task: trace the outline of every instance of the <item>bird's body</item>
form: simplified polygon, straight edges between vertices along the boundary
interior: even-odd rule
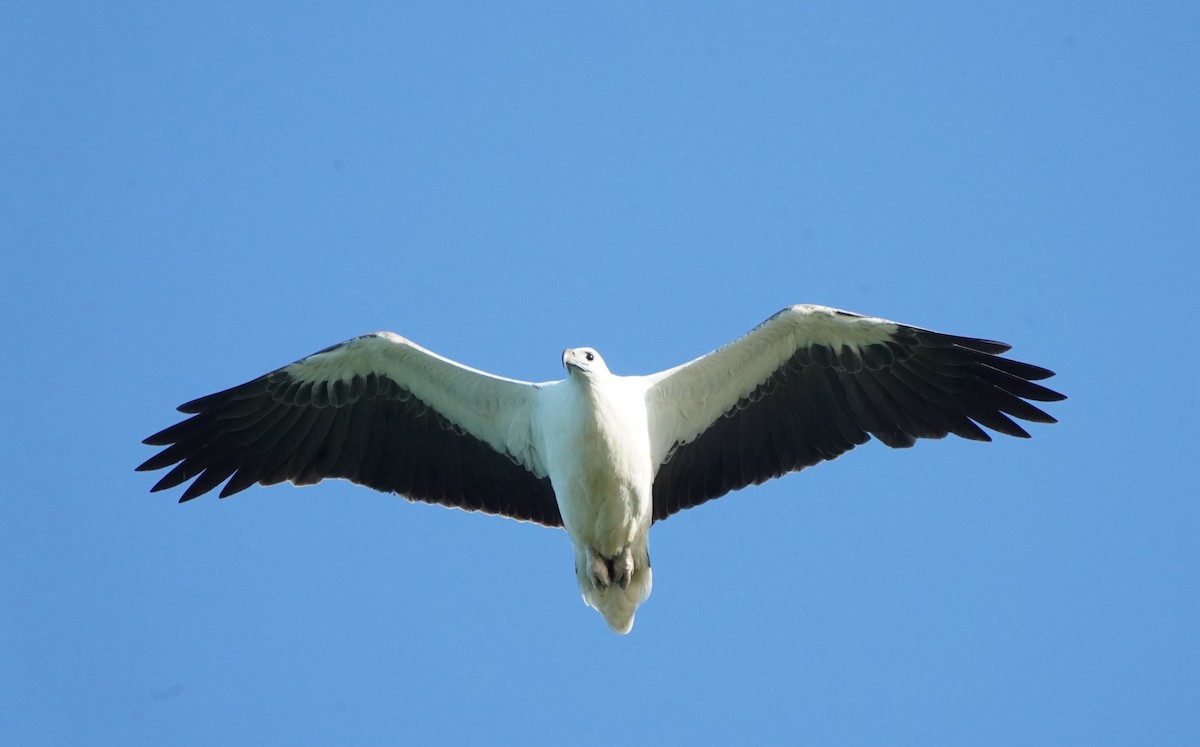
[[[627,632],[632,624],[634,609],[650,594],[651,574],[648,559],[648,533],[652,520],[652,490],[654,473],[644,399],[646,386],[642,377],[618,377],[609,373],[593,350],[568,350],[564,356],[570,374],[565,381],[543,388],[541,406],[536,408],[535,434],[551,467],[549,474],[566,529],[574,544],[576,572],[583,597],[618,631]],[[585,369],[573,362],[577,358],[590,365]]]
[[[728,492],[833,458],[874,436],[894,448],[950,433],[976,440],[991,440],[978,424],[1016,437],[1029,435],[1004,414],[1042,423],[1055,420],[1025,400],[1053,401],[1064,397],[1032,381],[1053,375],[1048,370],[1000,357],[1008,346],[986,340],[953,336],[818,306],[787,307],[739,340],[682,366],[647,376],[615,376],[592,348],[569,348],[562,356],[568,375],[563,381],[535,384],[498,377],[451,362],[389,332],[356,337],[234,388],[187,403],[179,409],[194,416],[145,440],[166,448],[139,467],[142,471],[176,465],[153,489],[162,490],[195,478],[180,500],[189,500],[227,481],[222,498],[256,483],[315,483],[326,477],[339,477],[415,499],[564,527],[574,546],[576,575],[584,598],[619,633],[630,631],[635,611],[652,589],[647,535],[654,521]]]

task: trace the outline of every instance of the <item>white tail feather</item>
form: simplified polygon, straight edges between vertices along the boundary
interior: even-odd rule
[[[610,627],[619,634],[628,634],[632,628],[637,607],[649,597],[652,585],[652,572],[646,557],[636,558],[633,576],[627,587],[622,588],[617,584],[612,584],[602,589],[596,589],[592,584],[587,572],[577,575],[584,602],[601,613]]]

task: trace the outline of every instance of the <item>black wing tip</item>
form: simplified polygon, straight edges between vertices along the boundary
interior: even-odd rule
[[[211,491],[214,486],[207,486],[202,483],[203,474],[190,484],[181,496],[179,500],[180,503],[186,502],[199,497]]]
[[[1056,402],[1068,399],[1067,395],[1039,384],[1035,384],[1031,382],[1053,377],[1055,373],[1046,369],[1041,369],[1046,375],[1030,376],[1021,376],[1028,384],[1027,391],[1023,391],[1018,395],[1015,391],[1010,393],[1024,400],[1043,402]],[[1004,389],[1004,384],[998,384],[1000,388]]]
[[[1008,359],[1010,363],[1020,368],[1020,375],[1027,380],[1032,381],[1038,381],[1050,378],[1056,375],[1053,370],[1032,364]]]
[[[1046,380],[1057,375],[1055,370],[1002,356],[1013,348],[1010,344],[981,338],[972,338],[934,333],[940,338],[956,346],[986,355],[976,359],[979,362],[1030,382]],[[1043,402],[1051,402],[1067,400],[1067,395],[1040,385],[1035,385],[1038,391],[1037,396],[1015,395],[1023,399],[1032,399]],[[1058,422],[1057,421],[1040,421],[1036,422]]]
[[[226,390],[194,399],[177,406],[176,410],[181,413],[189,415],[195,415],[221,404],[231,399],[230,394],[233,390]]]
[[[1012,350],[1012,345],[1004,342],[990,339],[955,335],[920,328],[901,325],[901,329],[905,330],[910,334],[914,334],[920,343],[934,347],[946,347],[955,346],[992,355],[999,355]]]
[[[225,405],[235,401],[262,395],[267,389],[270,378],[277,375],[286,369],[278,369],[241,384],[188,401],[175,408],[181,413],[193,415]]]
[[[176,410],[181,413],[191,415],[198,414],[209,407],[214,403],[214,398],[219,396],[223,393],[219,393],[194,399],[177,406]]]
[[[215,486],[204,487],[200,490],[196,490],[200,476],[197,476],[184,492],[178,500],[179,503],[185,503],[212,491]],[[149,493],[157,493],[174,488],[187,481],[185,480],[172,479],[172,473],[169,473],[149,489]],[[134,471],[143,472],[164,469],[165,466],[152,464],[157,457],[153,457],[137,467]],[[224,488],[219,497],[224,498],[243,489],[238,489],[227,493]]]
[[[140,442],[144,445],[151,446],[169,446],[173,444],[175,440],[163,437],[163,431],[159,432],[147,437]]]
[[[180,477],[177,471],[179,467],[176,467],[159,480],[149,491],[153,493],[173,488],[186,481],[191,478],[186,476]]]
[[[1004,342],[982,338],[974,338],[954,337],[953,340],[954,344],[968,349],[993,355],[1001,355],[1011,351],[1012,345]]]

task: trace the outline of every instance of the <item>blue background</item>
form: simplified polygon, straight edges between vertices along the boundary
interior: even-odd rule
[[[0,743],[15,745],[526,743],[1200,744],[1200,515],[1194,459],[1200,231],[1200,7],[1193,3],[606,3],[461,3],[9,3],[0,12],[0,350],[3,498],[0,509]],[[559,379],[562,348],[592,344],[619,374],[669,368],[735,338],[788,303],[818,303],[1015,344],[1014,357],[1058,370],[1060,426],[1032,426],[1033,441],[926,442],[902,452],[871,443],[838,460],[675,516],[651,533],[656,586],[630,637],[617,637],[577,597],[569,543],[560,531],[408,502],[337,481],[302,490],[285,485],[179,505],[132,468],[153,453],[140,439],[175,421],[174,405],[252,377],[355,334],[388,328],[452,358],[511,378]]]

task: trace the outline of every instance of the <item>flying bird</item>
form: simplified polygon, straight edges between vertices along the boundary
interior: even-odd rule
[[[160,491],[193,480],[179,499],[183,503],[223,485],[221,499],[257,483],[306,485],[335,477],[416,500],[564,528],[573,544],[576,576],[584,601],[600,612],[613,630],[627,634],[652,585],[647,535],[653,523],[727,493],[832,459],[873,437],[891,447],[910,447],[920,438],[960,437],[990,442],[986,429],[1011,436],[1030,437],[1012,418],[1041,423],[1057,422],[1032,403],[1062,400],[1066,397],[1035,382],[1054,375],[1047,369],[1001,357],[1011,346],[986,339],[956,336],[822,306],[796,305],[782,310],[739,339],[679,367],[644,376],[616,376],[592,347],[569,348],[562,355],[566,379],[538,384],[500,377],[453,362],[388,331],[355,337],[235,387],[188,402],[177,409],[192,416],[145,439],[144,444],[166,447],[137,468],[141,472],[174,466],[151,490]]]

